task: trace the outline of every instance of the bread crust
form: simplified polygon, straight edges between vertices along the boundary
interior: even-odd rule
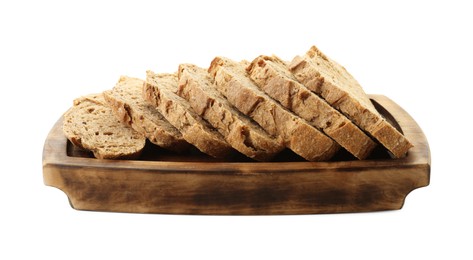
[[[112,90],[105,91],[103,94],[105,99],[111,108],[117,119],[131,127],[136,131],[147,137],[152,143],[169,150],[177,152],[187,151],[190,146],[184,139],[181,133],[162,116],[154,106],[147,104],[143,98],[142,92],[144,81],[140,79],[125,76],[121,76],[119,80]]]
[[[145,145],[146,140],[144,136],[123,124],[113,116],[112,110],[107,104],[101,94],[92,94],[75,99],[71,108],[64,114],[63,127],[63,131],[66,137],[76,146],[92,152],[96,158],[103,159],[133,159],[139,157]]]
[[[180,64],[178,72],[179,83],[177,94],[187,100],[193,108],[196,113],[201,116],[223,135],[226,141],[235,149],[250,158],[260,161],[268,161],[285,148],[280,137],[279,140],[268,135],[261,127],[237,110],[218,92],[206,70],[191,64]]]
[[[287,68],[285,62],[275,56],[267,56],[261,55],[254,59],[247,68],[248,74],[258,87],[281,104],[322,131],[338,143],[349,152],[359,159],[366,159],[377,144],[351,121],[317,95],[313,93],[298,81]]]
[[[363,90],[361,86],[349,72],[342,66],[325,55],[317,47],[312,46],[308,52],[303,56],[296,56],[288,66],[289,69],[298,81],[305,85],[308,89],[324,98],[329,104],[339,110],[363,130],[380,143],[397,158],[403,157],[412,146],[410,142],[405,136],[386,120],[382,116],[375,108]]]
[[[318,130],[311,126],[304,120],[284,108],[275,101],[258,89],[248,77],[243,65],[223,57],[216,57],[211,63],[208,71],[215,81],[215,86],[222,95],[226,97],[229,102],[244,114],[250,117],[262,127],[265,131],[274,136],[279,136],[283,139],[285,146],[307,160],[312,161],[321,161],[330,159],[339,149],[339,145]]]
[[[220,158],[231,157],[235,152],[229,144],[224,140],[223,136],[214,129],[196,113],[193,110],[187,101],[176,94],[178,85],[178,79],[176,74],[170,74],[166,73],[156,74],[151,71],[147,71],[146,83],[143,86],[143,95],[145,100],[156,107],[167,120],[182,133],[184,139],[201,151],[215,158]]]

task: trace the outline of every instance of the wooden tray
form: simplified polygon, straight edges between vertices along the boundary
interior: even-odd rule
[[[45,184],[61,189],[68,197],[72,207],[79,210],[149,213],[190,214],[229,214],[244,215],[279,214],[307,214],[375,211],[400,209],[408,193],[416,188],[428,186],[430,178],[430,152],[427,140],[417,123],[400,107],[385,96],[370,95],[373,103],[380,112],[406,135],[414,145],[405,158],[393,159],[382,149],[376,150],[368,160],[357,160],[342,152],[329,162],[306,162],[290,152],[284,152],[273,162],[256,162],[243,158],[231,158],[227,161],[217,161],[195,151],[184,155],[173,154],[152,145],[147,145],[143,154],[139,160],[102,160],[93,158],[89,153],[81,151],[72,146],[62,133],[62,118],[54,125],[45,142],[43,154],[43,176]]]

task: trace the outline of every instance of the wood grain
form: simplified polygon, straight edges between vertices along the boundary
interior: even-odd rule
[[[76,149],[67,141],[62,132],[62,119],[58,120],[48,136],[44,145],[43,158],[43,178],[46,185],[61,189],[68,197],[72,207],[79,210],[148,213],[183,214],[263,215],[276,214],[308,214],[375,211],[401,209],[408,193],[417,188],[427,186],[430,180],[430,152],[427,140],[417,123],[400,107],[387,97],[378,95],[369,95],[378,111],[402,131],[414,145],[405,158],[393,159],[383,150],[379,150],[366,160],[357,160],[344,153],[327,162],[308,162],[289,152],[283,152],[276,162],[255,162],[242,157],[229,158],[225,161],[214,159],[194,151],[187,154],[174,154],[150,145],[139,160],[103,160],[92,158],[90,154]]]

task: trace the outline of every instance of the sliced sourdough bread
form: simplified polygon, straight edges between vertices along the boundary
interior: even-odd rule
[[[213,82],[206,70],[191,64],[181,64],[178,71],[179,85],[177,94],[187,100],[197,114],[201,116],[223,135],[226,141],[235,149],[250,158],[260,161],[268,161],[285,148],[281,139],[277,139],[270,136],[257,124],[233,107],[216,89]]]
[[[156,74],[151,71],[147,71],[146,81],[143,87],[143,91],[144,99],[151,104],[157,107],[161,114],[175,127],[182,133],[184,139],[204,153],[216,158],[224,158],[232,155],[234,151],[230,145],[226,142],[221,134],[214,129],[195,112],[187,101],[176,94],[178,87],[178,79],[176,74],[166,74],[168,73]]]
[[[103,93],[105,99],[112,109],[115,115],[121,122],[126,124],[149,139],[153,143],[159,146],[173,151],[180,152],[189,148],[190,146],[184,139],[181,133],[162,116],[155,107],[145,102],[143,98],[142,92],[144,81],[140,79],[125,76],[121,76],[119,80],[112,90],[108,90]]]
[[[93,152],[94,156],[101,159],[132,159],[138,157],[145,146],[146,138],[141,134],[128,127],[115,118],[111,108],[109,107],[101,94],[92,94],[74,100],[74,105],[64,114],[63,129],[64,134],[74,145],[86,150]]]
[[[262,55],[254,59],[247,68],[248,74],[258,87],[285,107],[309,122],[337,142],[349,152],[359,159],[364,159],[369,155],[377,144],[351,121],[317,95],[313,93],[298,81],[287,68],[285,62],[275,56],[264,56]]]
[[[403,135],[388,122],[381,115],[372,104],[360,85],[350,73],[343,67],[325,55],[314,46],[302,57],[296,56],[288,66],[290,70],[298,80],[308,88],[322,97],[334,107],[338,109],[355,123],[383,145],[396,157],[401,157],[405,155],[408,150],[413,145]]]
[[[216,57],[211,63],[208,71],[213,78],[216,87],[220,93],[226,97],[229,102],[244,114],[248,116],[258,123],[263,129],[273,136],[280,136],[283,140],[286,146],[297,154],[309,161],[320,161],[330,159],[339,149],[339,145],[318,130],[307,123],[307,122],[281,106],[277,102],[261,91],[258,88],[248,77],[243,64],[221,57]]]

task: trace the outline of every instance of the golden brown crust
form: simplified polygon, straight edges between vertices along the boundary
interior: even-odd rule
[[[233,107],[215,88],[211,79],[206,70],[190,64],[181,64],[179,67],[179,81],[178,94],[189,102],[195,112],[206,120],[222,134],[227,142],[234,148],[250,158],[260,161],[267,161],[271,159],[284,148],[282,141],[270,136],[254,122]]]
[[[64,114],[63,131],[67,138],[75,145],[83,149],[92,151],[96,158],[105,159],[130,159],[137,158],[140,154],[145,145],[145,137],[132,129],[126,126],[114,117],[111,109],[107,104],[101,94],[92,94],[74,100],[74,106]]]
[[[308,89],[324,98],[330,104],[342,112],[357,125],[381,143],[385,147],[396,157],[403,157],[413,145],[404,136],[379,114],[376,110],[358,82],[354,78],[345,68],[329,58],[313,45],[308,52],[302,57],[298,56],[294,58],[288,67],[298,81],[305,85]]]
[[[253,81],[267,94],[279,102],[285,107],[309,122],[309,123],[322,131],[359,159],[364,159],[369,155],[376,145],[368,136],[347,118],[314,93],[298,82],[287,68],[285,62],[274,56],[258,56],[247,68],[248,73]]]
[[[157,107],[161,114],[175,127],[182,133],[184,139],[188,142],[193,145],[201,151],[216,158],[223,158],[231,156],[234,152],[230,145],[224,140],[223,136],[214,129],[198,115],[193,110],[187,101],[176,94],[178,83],[176,74],[166,74],[168,73],[156,74],[151,71],[147,71],[147,76],[145,84],[143,86],[143,91],[144,99],[151,104]]]
[[[314,161],[328,160],[338,151],[339,145],[318,130],[311,126],[305,121],[284,108],[271,98],[258,89],[248,77],[244,69],[243,65],[226,58],[218,57],[212,61],[208,72],[214,77],[215,85],[219,92],[226,97],[228,101],[244,114],[248,116],[258,123],[261,127],[271,135],[282,137],[286,146],[307,160]]]
[[[140,79],[122,76],[113,89],[103,93],[105,99],[113,110],[115,116],[122,122],[128,125],[138,132],[144,135],[153,143],[159,146],[173,151],[180,152],[187,150],[190,146],[184,139],[179,131],[174,127],[158,112],[154,106],[146,103],[142,96],[142,90],[144,81]]]

